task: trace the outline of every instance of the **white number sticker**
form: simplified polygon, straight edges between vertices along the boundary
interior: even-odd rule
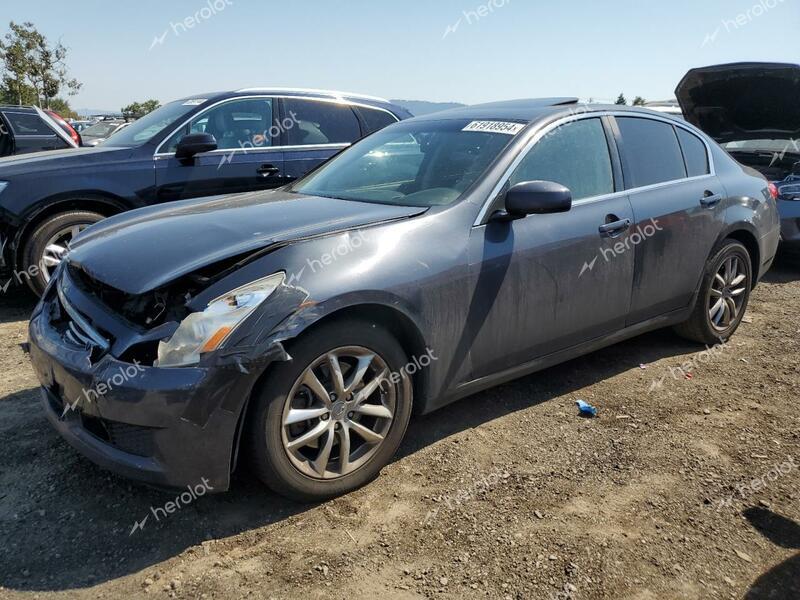
[[[473,121],[462,130],[466,132],[474,132],[497,133],[511,135],[516,135],[525,128],[524,124],[510,122],[492,121]]]

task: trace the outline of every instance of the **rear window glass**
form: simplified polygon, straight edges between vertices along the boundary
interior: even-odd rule
[[[695,177],[710,174],[707,149],[702,140],[693,134],[681,128],[677,128],[678,135],[683,152],[689,177]]]
[[[641,118],[617,117],[617,121],[621,132],[624,150],[628,167],[628,187],[640,187],[682,179],[687,176],[682,153],[673,125],[664,122]]]
[[[54,135],[54,133],[37,114],[10,112],[4,114],[9,121],[15,134],[20,135]]]
[[[301,145],[313,145],[339,143],[353,143],[361,137],[361,128],[353,110],[348,106],[330,102],[314,101],[299,99],[285,99],[285,112],[296,124],[287,130],[288,145],[292,146]]]

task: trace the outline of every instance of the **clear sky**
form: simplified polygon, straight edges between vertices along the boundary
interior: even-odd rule
[[[394,98],[471,103],[514,98],[575,95],[583,98],[614,99],[620,91],[652,100],[669,98],[682,75],[691,67],[744,60],[799,62],[800,0],[484,0],[258,0],[216,0],[217,11],[207,9],[215,0],[139,0],[3,1],[2,20],[31,21],[49,38],[62,41],[69,49],[70,74],[84,83],[83,91],[71,100],[72,107],[116,110],[134,100],[154,98],[164,101],[201,92],[270,85],[337,89]],[[188,16],[195,22],[189,29],[183,22]]]

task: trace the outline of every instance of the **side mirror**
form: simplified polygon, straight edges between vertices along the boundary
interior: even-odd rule
[[[218,146],[217,142],[213,135],[206,133],[198,133],[194,134],[189,134],[181,138],[178,144],[175,155],[178,160],[186,160],[194,158],[195,155],[216,150]]]
[[[545,181],[531,181],[517,184],[510,188],[506,194],[505,201],[506,212],[513,218],[520,218],[532,214],[548,214],[566,212],[572,208],[572,195],[570,190],[561,184]]]

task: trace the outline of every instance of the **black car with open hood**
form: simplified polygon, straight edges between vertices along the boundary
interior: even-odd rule
[[[785,244],[800,247],[800,147],[800,64],[746,62],[703,67],[690,70],[678,85],[676,94],[686,119],[707,133],[723,146],[736,160],[761,172],[776,185],[782,222],[782,239]]]

